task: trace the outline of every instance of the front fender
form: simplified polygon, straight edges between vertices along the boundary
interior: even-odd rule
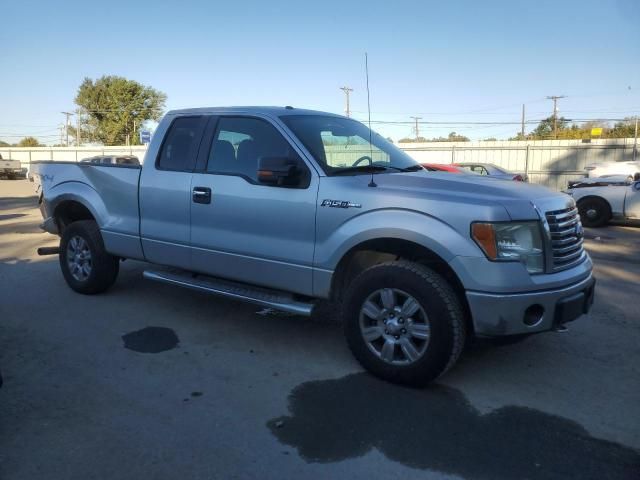
[[[478,247],[468,238],[462,235],[452,227],[439,219],[414,211],[398,209],[386,209],[366,212],[350,219],[338,227],[325,239],[317,243],[314,263],[316,267],[330,270],[334,270],[343,256],[351,249],[357,245],[369,240],[388,238],[407,240],[425,247],[440,256],[444,261],[448,262],[456,256],[483,256]]]
[[[447,263],[451,262],[456,256],[473,257],[485,257],[474,243],[451,226],[441,220],[416,211],[401,209],[385,209],[365,212],[346,221],[325,237],[319,232],[314,258],[314,291],[317,296],[326,297],[329,293],[333,274],[343,256],[353,248],[366,241],[381,239],[399,239],[412,242],[429,249]]]

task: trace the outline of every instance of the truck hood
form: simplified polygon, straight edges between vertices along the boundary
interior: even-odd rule
[[[413,173],[383,174],[374,176],[375,182],[379,188],[390,194],[405,195],[415,195],[420,197],[449,198],[458,202],[486,205],[497,204],[504,207],[512,220],[534,220],[538,218],[534,206],[539,208],[543,212],[568,208],[576,204],[570,196],[563,193],[554,191],[544,186],[508,180],[494,179],[486,176],[472,175],[455,175],[443,172],[417,172]]]

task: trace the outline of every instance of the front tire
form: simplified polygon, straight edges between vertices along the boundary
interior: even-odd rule
[[[119,270],[119,259],[106,252],[99,228],[95,221],[89,220],[75,221],[65,228],[61,240],[59,258],[61,269],[66,282],[74,291],[84,294],[96,294],[107,290],[116,280]]]
[[[422,265],[404,261],[395,261],[374,266],[361,273],[352,283],[345,296],[343,308],[343,321],[347,342],[356,359],[371,373],[388,381],[415,386],[422,386],[437,378],[454,365],[463,349],[466,336],[464,314],[460,300],[447,281],[434,271]]]
[[[611,218],[611,210],[609,204],[603,199],[595,197],[585,198],[578,203],[578,209],[581,221],[584,226],[594,228],[605,226]]]

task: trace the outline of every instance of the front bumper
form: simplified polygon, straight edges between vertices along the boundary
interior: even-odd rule
[[[466,295],[470,309],[476,335],[490,337],[534,333],[551,330],[558,326],[576,319],[589,311],[593,303],[595,290],[595,280],[591,274],[587,278],[570,286],[557,289],[526,293],[504,294],[496,294],[481,292],[467,291]]]

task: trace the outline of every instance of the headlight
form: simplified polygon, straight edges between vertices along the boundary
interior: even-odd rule
[[[544,273],[544,250],[540,226],[539,222],[533,222],[473,223],[471,231],[473,239],[480,247],[488,258],[493,261],[518,261],[524,264],[529,273]]]

